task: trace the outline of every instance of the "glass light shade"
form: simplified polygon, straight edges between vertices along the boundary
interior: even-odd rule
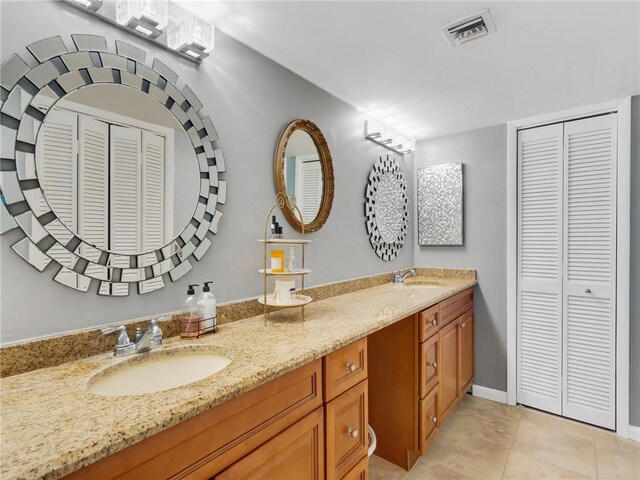
[[[117,0],[116,5],[116,19],[117,23],[136,29],[137,25],[148,30],[154,30],[161,31],[168,25],[168,0]],[[138,29],[142,33],[146,33]]]
[[[398,153],[403,154],[413,152],[415,148],[415,140],[392,129],[383,124],[379,121],[374,119],[369,119],[365,121],[365,137],[390,149]]]
[[[198,17],[191,16],[171,26],[167,33],[167,42],[169,47],[197,58],[203,58],[214,49],[214,39],[215,31],[213,25]]]
[[[79,5],[88,10],[95,12],[101,8],[103,4],[103,0],[72,0],[75,4]]]

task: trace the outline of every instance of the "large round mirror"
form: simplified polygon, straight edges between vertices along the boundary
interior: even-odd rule
[[[145,253],[161,248],[177,237],[191,220],[198,202],[200,177],[196,155],[189,137],[172,113],[156,100],[139,90],[116,84],[95,84],[78,89],[60,99],[50,110],[41,109],[46,116],[38,134],[36,145],[36,168],[44,196],[55,214],[68,229],[94,247],[125,255]]]
[[[330,152],[326,141],[320,129],[311,121],[298,119],[288,124],[281,134],[277,145],[274,169],[275,182],[277,193],[285,193],[289,196],[295,196],[298,209],[300,210],[301,216],[292,208],[285,207],[284,212],[287,219],[298,231],[316,231],[324,225],[331,211],[334,192],[334,182],[332,162]]]

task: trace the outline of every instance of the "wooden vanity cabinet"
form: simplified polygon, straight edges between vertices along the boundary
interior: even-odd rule
[[[473,357],[473,288],[469,288],[439,303],[389,326],[369,336],[369,408],[370,422],[378,439],[377,455],[408,470],[427,449],[450,413],[472,385],[474,368]]]

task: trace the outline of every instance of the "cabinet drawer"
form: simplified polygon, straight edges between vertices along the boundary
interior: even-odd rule
[[[365,337],[323,357],[324,367],[324,389],[325,401],[329,401],[347,390],[363,380],[367,378],[367,339]]]
[[[353,468],[344,476],[342,480],[369,480],[368,463],[368,457],[365,457]]]
[[[326,405],[326,472],[327,480],[339,480],[361,460],[366,456],[368,448],[368,380],[364,381],[337,397]]]
[[[420,417],[421,421],[420,428],[420,444],[421,454],[426,453],[427,448],[432,439],[435,437],[439,429],[438,408],[438,389],[434,387],[425,398],[420,401]]]
[[[308,364],[168,429],[131,446],[72,474],[66,478],[95,480],[104,479],[177,478],[208,479],[240,459],[269,439],[322,405],[321,390],[321,360]]]
[[[294,478],[298,479],[320,480],[324,479],[324,466],[323,415],[322,408],[318,408],[314,412],[300,420],[215,477],[215,480],[274,479]]]
[[[421,312],[420,313],[420,341],[423,342],[437,332],[440,324],[440,318],[439,305],[435,305]]]
[[[438,335],[434,335],[425,342],[420,345],[420,398],[424,397],[438,383],[439,377],[440,343]]]
[[[440,309],[440,325],[441,327],[456,319],[457,318],[473,307],[473,288],[469,288],[439,303]]]

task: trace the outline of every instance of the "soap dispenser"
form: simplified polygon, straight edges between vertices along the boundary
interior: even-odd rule
[[[203,315],[203,329],[205,333],[211,332],[215,332],[217,329],[216,306],[216,300],[209,285],[213,281],[204,282],[204,284],[202,293],[198,297],[197,304]]]
[[[195,289],[199,284],[189,284],[187,292],[187,298],[185,302],[185,313],[182,318],[181,323],[181,336],[187,338],[198,337],[199,335],[200,327],[202,319],[202,312],[198,304]]]

